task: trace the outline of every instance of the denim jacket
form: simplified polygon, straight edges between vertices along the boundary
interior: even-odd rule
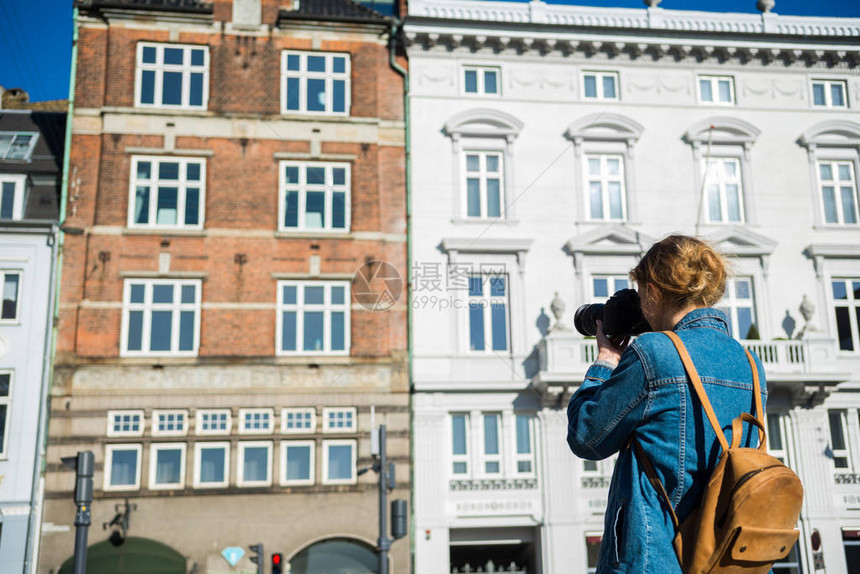
[[[635,339],[624,352],[616,368],[599,360],[588,369],[584,382],[572,397],[568,407],[568,445],[577,456],[590,460],[599,460],[620,452],[612,477],[597,570],[599,574],[610,572],[674,574],[681,571],[672,543],[675,534],[670,515],[628,444],[631,438],[639,441],[664,485],[680,521],[684,520],[699,503],[703,490],[720,454],[720,445],[688,378],[672,341],[663,333],[646,333]],[[742,346],[729,335],[725,313],[714,308],[699,308],[688,313],[674,328],[690,354],[711,403],[727,438],[731,443],[731,421],[744,411],[755,414],[752,392],[752,372]],[[757,435],[745,424],[742,446],[757,446]],[[756,356],[763,404],[767,395],[763,367]]]

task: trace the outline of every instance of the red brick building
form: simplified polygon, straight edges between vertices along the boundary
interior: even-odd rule
[[[131,505],[125,552],[152,555],[150,544],[166,544],[165,554],[197,573],[254,571],[246,547],[262,541],[267,553],[281,552],[297,573],[318,555],[344,556],[343,560],[370,560],[377,537],[376,474],[356,472],[372,463],[369,435],[373,422],[387,425],[389,457],[398,465],[395,497],[408,498],[409,429],[405,283],[379,278],[406,274],[406,210],[402,59],[391,60],[389,19],[349,0],[299,0],[285,7],[273,0],[97,0],[79,3],[77,57],[59,319],[46,472],[46,502],[39,572],[57,572],[73,551],[73,472],[61,467],[60,458],[89,448],[96,456],[91,552],[101,552],[115,526],[103,529],[127,498]],[[409,541],[392,545],[391,572],[409,571]],[[247,555],[234,564],[220,553],[227,547],[243,547]]]

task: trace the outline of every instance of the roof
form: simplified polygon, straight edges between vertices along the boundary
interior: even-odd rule
[[[374,10],[350,0],[294,0],[293,9],[281,8],[278,17],[278,24],[283,20],[304,20],[348,22],[386,25],[389,21],[386,17]]]
[[[91,10],[96,10],[100,8],[110,8],[154,10],[164,12],[177,12],[211,14],[213,13],[213,2],[205,0],[75,0],[74,6],[84,11]]]

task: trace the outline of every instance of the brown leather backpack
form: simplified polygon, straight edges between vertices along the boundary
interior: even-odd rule
[[[744,412],[732,422],[732,445],[728,444],[687,350],[676,334],[666,331],[676,347],[697,395],[722,447],[722,452],[705,489],[699,506],[680,525],[662,482],[658,478],[650,461],[637,441],[633,441],[635,451],[649,480],[667,506],[675,527],[674,547],[683,571],[688,574],[766,574],[775,562],[786,557],[800,535],[795,528],[800,513],[803,496],[802,485],[797,475],[780,461],[766,453],[766,437],[757,366],[750,352],[746,352],[752,370],[756,417]],[[740,448],[744,421],[758,426],[760,441],[758,448]]]

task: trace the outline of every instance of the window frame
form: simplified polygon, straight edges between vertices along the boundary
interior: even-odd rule
[[[232,413],[231,409],[197,409],[195,415],[195,435],[209,436],[230,435],[232,428]],[[222,414],[226,414],[226,429],[203,429],[203,415]]]
[[[741,341],[750,340],[745,338],[741,338],[738,330],[739,326],[737,315],[737,310],[745,305],[738,305],[739,300],[736,294],[736,281],[741,280],[748,281],[750,289],[750,295],[749,299],[751,310],[751,316],[752,320],[750,328],[754,325],[759,334],[759,341],[762,337],[757,302],[757,297],[756,278],[751,275],[737,275],[726,278],[726,288],[723,298],[717,303],[716,307],[726,309],[726,313],[729,317],[729,321],[730,335],[737,340]]]
[[[697,88],[698,102],[702,105],[731,107],[736,105],[736,95],[734,77],[729,75],[707,74],[698,74],[696,84]],[[729,85],[729,101],[725,102],[714,98],[710,101],[704,100],[701,88],[701,84],[705,79],[710,83],[712,96],[719,94],[719,81],[728,81]]]
[[[485,149],[478,146],[470,146],[461,152],[460,184],[464,191],[462,195],[461,218],[470,221],[487,221],[507,219],[507,211],[505,154],[504,150],[490,147]],[[497,178],[499,182],[499,216],[492,216],[488,214],[489,203],[488,180]],[[478,191],[479,197],[479,209],[480,215],[469,215],[469,190],[468,183],[470,179],[476,179],[469,174],[477,174],[479,187]],[[487,159],[491,155],[498,156],[499,169],[495,178],[489,176],[490,172],[486,171]],[[469,155],[478,155],[479,168],[478,172],[470,172],[467,168]]]
[[[9,375],[9,381],[8,392],[6,396],[0,395],[0,407],[6,406],[6,413],[4,422],[4,426],[0,428],[3,438],[0,442],[0,460],[8,460],[9,456],[9,436],[11,428],[12,403],[15,380],[15,373],[13,369],[4,369],[0,371],[0,376]]]
[[[227,488],[230,483],[230,473],[231,467],[230,463],[231,443],[227,441],[219,442],[195,442],[194,447],[194,461],[192,487],[196,489],[221,488]],[[203,482],[200,480],[202,471],[201,458],[201,451],[204,449],[214,449],[216,448],[221,449],[225,452],[224,461],[224,480],[220,482]]]
[[[273,434],[274,430],[274,409],[266,407],[258,408],[240,408],[237,422],[238,426],[238,433],[242,435],[252,435]],[[247,428],[245,424],[245,419],[246,415],[253,415],[256,414],[264,414],[268,415],[268,427],[264,429],[259,429]]]
[[[273,464],[273,443],[270,439],[269,441],[238,441],[238,447],[237,476],[236,485],[239,487],[267,487],[272,486]],[[247,448],[258,448],[263,447],[267,449],[267,478],[262,481],[248,481],[244,480],[245,460],[244,453]]]
[[[279,484],[282,486],[309,486],[315,484],[315,470],[316,458],[315,454],[316,446],[316,441],[312,440],[282,440],[280,446],[280,471]],[[287,478],[287,462],[288,464],[287,452],[290,447],[307,447],[310,453],[309,468],[309,478],[303,479],[291,480]]]
[[[828,419],[828,447],[832,454],[833,471],[839,473],[848,473],[853,472],[854,466],[854,462],[851,453],[852,447],[848,430],[847,409],[842,408],[827,409]],[[839,449],[834,448],[833,441],[834,429],[832,423],[832,418],[834,415],[838,416],[840,421],[842,440],[845,448]],[[845,459],[845,466],[836,466],[837,459]]]
[[[23,270],[17,269],[10,269],[0,269],[0,325],[18,325],[22,323],[22,308],[23,282],[24,274]],[[18,279],[17,284],[17,289],[15,303],[15,312],[14,317],[8,318],[3,318],[2,313],[2,307],[5,295],[4,294],[7,275],[17,275]]]
[[[142,444],[136,443],[131,444],[109,444],[105,445],[105,455],[103,473],[103,491],[107,492],[114,491],[124,491],[139,490],[141,486],[142,462]],[[111,469],[112,465],[113,455],[116,450],[132,450],[136,451],[136,472],[135,483],[131,485],[111,485],[112,473]]]
[[[127,215],[127,226],[132,229],[175,230],[203,230],[205,219],[207,163],[205,158],[172,156],[132,155],[130,162],[128,214]],[[179,178],[170,186],[177,188],[176,224],[157,224],[158,208],[158,187],[168,187],[160,182],[171,182],[175,180],[161,180],[157,175],[161,163],[179,163]],[[136,192],[138,186],[146,186],[150,188],[148,217],[151,222],[143,223],[136,223],[135,211],[137,203]],[[195,187],[199,188],[198,203],[198,224],[188,224],[184,223],[187,212],[187,192],[189,187]],[[137,176],[139,162],[151,162],[151,176],[149,180],[139,180]],[[187,180],[187,170],[189,164],[199,164],[200,170],[200,179],[195,185],[194,180]]]
[[[619,71],[605,70],[582,70],[580,74],[581,90],[580,94],[583,101],[621,102],[620,77]],[[597,96],[591,97],[586,95],[586,82],[585,80],[587,76],[595,76],[596,80]],[[615,91],[615,97],[606,97],[604,91],[604,84],[603,79],[607,77],[612,77],[614,81]]]
[[[498,272],[482,269],[468,274],[470,284],[473,277],[482,277],[482,291],[480,296],[471,295],[471,286],[467,284],[467,288],[464,292],[466,299],[465,308],[466,312],[465,331],[466,351],[470,354],[484,355],[491,354],[511,354],[513,338],[511,331],[512,324],[511,309],[511,274],[504,270]],[[494,349],[494,345],[492,307],[498,301],[503,300],[505,307],[505,349]],[[472,319],[471,314],[472,306],[475,301],[481,302],[478,306],[482,309],[484,341],[484,349],[473,349],[471,326]],[[505,296],[495,296],[491,294],[490,279],[501,277],[505,280]],[[488,301],[487,306],[483,305],[484,300]]]
[[[860,187],[857,176],[857,161],[853,158],[837,159],[826,153],[821,155],[826,157],[816,157],[814,163],[817,198],[821,216],[822,225],[838,228],[851,228],[860,226]],[[838,165],[843,164],[850,165],[851,175],[851,185],[853,192],[852,197],[853,201],[855,222],[845,222],[844,206],[838,191],[844,185],[840,185],[841,179],[826,180],[831,182],[834,190],[834,201],[836,209],[837,221],[833,222],[827,221],[823,190],[825,186],[821,174],[822,164],[829,164],[835,178],[838,173]]]
[[[187,444],[183,442],[164,443],[158,442],[154,442],[150,444],[149,463],[149,479],[148,486],[149,490],[179,490],[185,488],[185,484]],[[180,450],[179,481],[174,483],[157,483],[158,458],[158,452],[162,450]]]
[[[11,135],[12,138],[9,146],[2,156],[0,156],[0,161],[20,162],[24,163],[32,161],[32,154],[41,134],[37,131],[33,132],[27,131],[0,131],[0,136]],[[30,140],[27,148],[22,157],[17,158],[13,157],[9,157],[9,153],[12,149],[15,141],[20,136],[30,136]],[[9,174],[1,174],[4,175],[11,175]]]
[[[125,409],[121,410],[109,410],[107,414],[107,423],[106,436],[111,437],[139,437],[144,435],[145,429],[145,414],[143,410],[138,410]],[[118,431],[114,430],[115,418],[123,416],[139,416],[139,431]]]
[[[358,431],[357,418],[357,407],[325,407],[323,411],[322,417],[323,433],[330,434],[335,434],[354,433]],[[329,420],[332,415],[336,415],[340,413],[348,414],[352,424],[348,427],[341,428],[331,427],[329,423],[334,422]]]
[[[357,439],[327,439],[322,441],[323,455],[323,470],[322,485],[352,485],[357,484]],[[329,479],[329,446],[341,446],[347,445],[351,446],[351,477],[347,479]]]
[[[349,356],[351,349],[351,306],[352,298],[351,285],[350,281],[328,280],[285,280],[277,282],[276,344],[276,356]],[[310,307],[310,311],[322,311],[324,315],[323,319],[324,349],[317,351],[304,350],[304,314],[307,310],[304,302],[305,294],[304,287],[321,286],[325,288],[324,297],[324,303],[320,305],[315,304]],[[289,311],[296,311],[296,350],[283,350],[283,314]],[[344,315],[344,350],[331,350],[331,313],[341,311]],[[286,286],[297,286],[296,304],[285,304],[283,298]],[[344,301],[341,305],[331,303],[331,298],[332,287],[342,287],[344,291]]]
[[[856,297],[852,288],[854,283],[860,283],[860,275],[853,277],[840,273],[829,277],[827,281],[829,285],[828,294],[832,309],[833,330],[836,341],[837,353],[846,356],[853,356],[860,353],[860,298]],[[839,326],[835,316],[837,308],[848,308],[849,327],[853,349],[842,349],[839,334]],[[845,283],[846,299],[836,299],[833,289],[835,282]]]
[[[157,409],[152,411],[151,420],[151,434],[156,437],[185,436],[188,434],[189,420],[188,411],[183,409]],[[159,419],[160,416],[168,417],[173,416],[177,417],[177,424],[181,417],[181,429],[173,430],[163,430],[159,429],[160,422]],[[166,420],[164,424],[168,424]]]
[[[584,193],[586,221],[591,222],[622,223],[628,221],[627,191],[626,158],[624,153],[586,152],[583,156],[583,172],[584,180],[583,185]],[[598,218],[593,217],[592,212],[591,184],[596,179],[590,172],[589,159],[599,159],[601,168],[599,179],[601,187],[602,217]],[[610,209],[609,184],[620,183],[621,189],[621,207],[622,213],[621,218],[611,218]],[[620,169],[620,174],[616,175],[605,173],[608,162],[611,158],[619,161]]]
[[[2,201],[3,193],[3,185],[7,183],[13,184],[12,217],[7,219],[0,218],[0,222],[5,221],[16,221],[24,219],[25,209],[26,203],[25,199],[28,189],[28,176],[24,174],[0,173],[0,201]]]
[[[503,453],[505,452],[504,437],[503,413],[499,411],[482,411],[481,415],[479,431],[479,439],[481,448],[478,453],[480,462],[478,474],[484,478],[500,478],[505,476],[504,459]],[[496,431],[497,435],[496,454],[487,453],[487,446],[486,425],[488,416],[492,416],[496,418]],[[498,472],[492,473],[487,470],[487,463],[494,463],[498,464]]]
[[[202,281],[198,279],[170,279],[126,278],[123,287],[122,316],[120,357],[196,357],[199,351],[200,341],[200,329],[202,302]],[[151,319],[153,311],[169,310],[174,314],[171,318],[171,349],[167,351],[144,350],[150,345],[151,335]],[[180,312],[194,310],[194,344],[192,350],[184,351],[179,350]],[[130,318],[131,311],[144,311],[141,326],[141,350],[128,350]],[[152,300],[152,292],[155,285],[173,285],[178,302],[167,304],[146,302]],[[130,303],[132,284],[144,284],[144,303]],[[181,286],[195,285],[195,303],[181,303]]]
[[[589,284],[590,292],[590,300],[594,303],[605,303],[607,299],[620,289],[614,289],[610,288],[610,282],[613,287],[618,287],[617,283],[622,280],[626,282],[628,289],[636,289],[636,286],[628,276],[620,274],[602,273],[595,272],[590,275],[590,280]],[[607,290],[607,295],[597,295],[595,281],[604,280],[607,282],[606,288]]]
[[[312,407],[286,407],[281,409],[281,434],[312,434],[316,432],[316,427],[317,423],[316,418],[316,409]],[[301,413],[310,415],[310,426],[307,428],[287,428],[287,416],[292,413],[300,414]]]
[[[315,51],[283,49],[280,55],[280,114],[287,115],[329,116],[346,117],[351,116],[352,65],[351,58],[352,54],[348,52],[326,51]],[[307,79],[323,79],[325,83],[326,102],[322,111],[307,110]],[[307,56],[324,56],[326,60],[326,71],[332,65],[331,60],[335,57],[345,57],[345,72],[307,72]],[[299,77],[299,110],[294,110],[287,109],[287,90],[288,78]],[[344,80],[344,112],[333,112],[334,103],[332,87],[335,80]],[[298,55],[300,59],[300,68],[299,72],[287,70],[288,55]]]
[[[352,206],[352,164],[348,162],[314,161],[280,160],[279,165],[279,180],[278,229],[279,233],[314,233],[338,235],[351,233]],[[325,195],[325,220],[322,227],[310,227],[306,226],[307,216],[307,193],[323,191]],[[286,208],[287,204],[286,198],[287,186],[298,193],[298,218],[296,227],[289,227],[285,225]],[[333,219],[334,215],[333,204],[335,193],[345,193],[344,210],[344,228],[333,227]],[[325,169],[325,183],[320,186],[324,189],[316,189],[320,184],[314,184],[308,190],[307,173],[307,167],[321,167]],[[286,177],[286,171],[287,167],[297,167],[299,171],[299,184],[287,184]],[[345,182],[342,186],[333,184],[333,172],[336,168],[345,170]]]
[[[514,411],[513,418],[514,443],[512,446],[513,476],[520,477],[532,477],[536,476],[536,441],[535,437],[536,427],[536,417],[534,413],[518,412]],[[529,453],[525,454],[521,454],[518,450],[519,442],[519,426],[518,422],[521,417],[526,418],[529,435]],[[530,462],[530,471],[519,471],[519,464],[522,462]]]
[[[812,109],[823,109],[846,110],[849,108],[849,100],[848,85],[846,79],[836,78],[810,78],[810,101]],[[831,89],[834,84],[838,84],[842,89],[842,95],[844,99],[844,105],[840,106],[833,105],[832,98],[832,93]],[[816,84],[823,84],[825,87],[825,104],[815,104],[815,88]]]
[[[461,95],[468,97],[484,96],[497,97],[501,97],[502,88],[501,81],[501,66],[464,64],[461,68]],[[476,83],[477,92],[469,92],[466,88],[466,74],[471,71],[475,71],[477,76]],[[496,76],[496,92],[486,92],[486,79],[485,72],[495,72]]]
[[[744,173],[744,161],[743,156],[721,155],[702,156],[700,168],[703,177],[702,182],[702,191],[703,195],[701,198],[703,214],[706,224],[713,225],[745,225],[747,221]],[[739,220],[735,221],[729,219],[728,210],[728,199],[726,187],[735,182],[738,187],[738,196]],[[718,185],[718,190],[720,201],[721,220],[711,219],[709,197],[709,185]],[[736,165],[736,181],[729,181],[726,174],[725,163],[731,161]],[[714,182],[711,178],[711,162],[716,162],[719,166],[718,179]]]
[[[210,61],[209,46],[205,45],[178,43],[138,41],[135,50],[135,70],[134,107],[146,109],[183,110],[204,111],[208,110]],[[180,98],[182,103],[178,104],[163,104],[163,79],[165,71],[172,72],[180,72],[182,76],[182,90]],[[195,49],[202,49],[204,53],[204,62],[202,67],[190,64],[191,56],[187,56],[189,64],[164,64],[164,49],[181,49],[188,52]],[[202,84],[201,105],[190,105],[191,93],[191,73],[202,73],[203,77]],[[153,87],[153,103],[142,103],[143,74],[145,70],[155,72]],[[156,63],[143,63],[143,52],[145,47],[154,47],[156,51]],[[183,62],[187,58],[183,54]]]
[[[460,412],[450,412],[448,416],[449,422],[450,439],[448,442],[450,446],[449,453],[451,457],[451,462],[448,469],[452,479],[469,479],[472,475],[471,446],[470,442],[471,438],[471,429],[470,427],[471,413],[466,411]],[[464,419],[464,439],[466,452],[463,454],[454,454],[454,417],[462,416]],[[453,466],[458,463],[466,463],[466,473],[456,473]]]

